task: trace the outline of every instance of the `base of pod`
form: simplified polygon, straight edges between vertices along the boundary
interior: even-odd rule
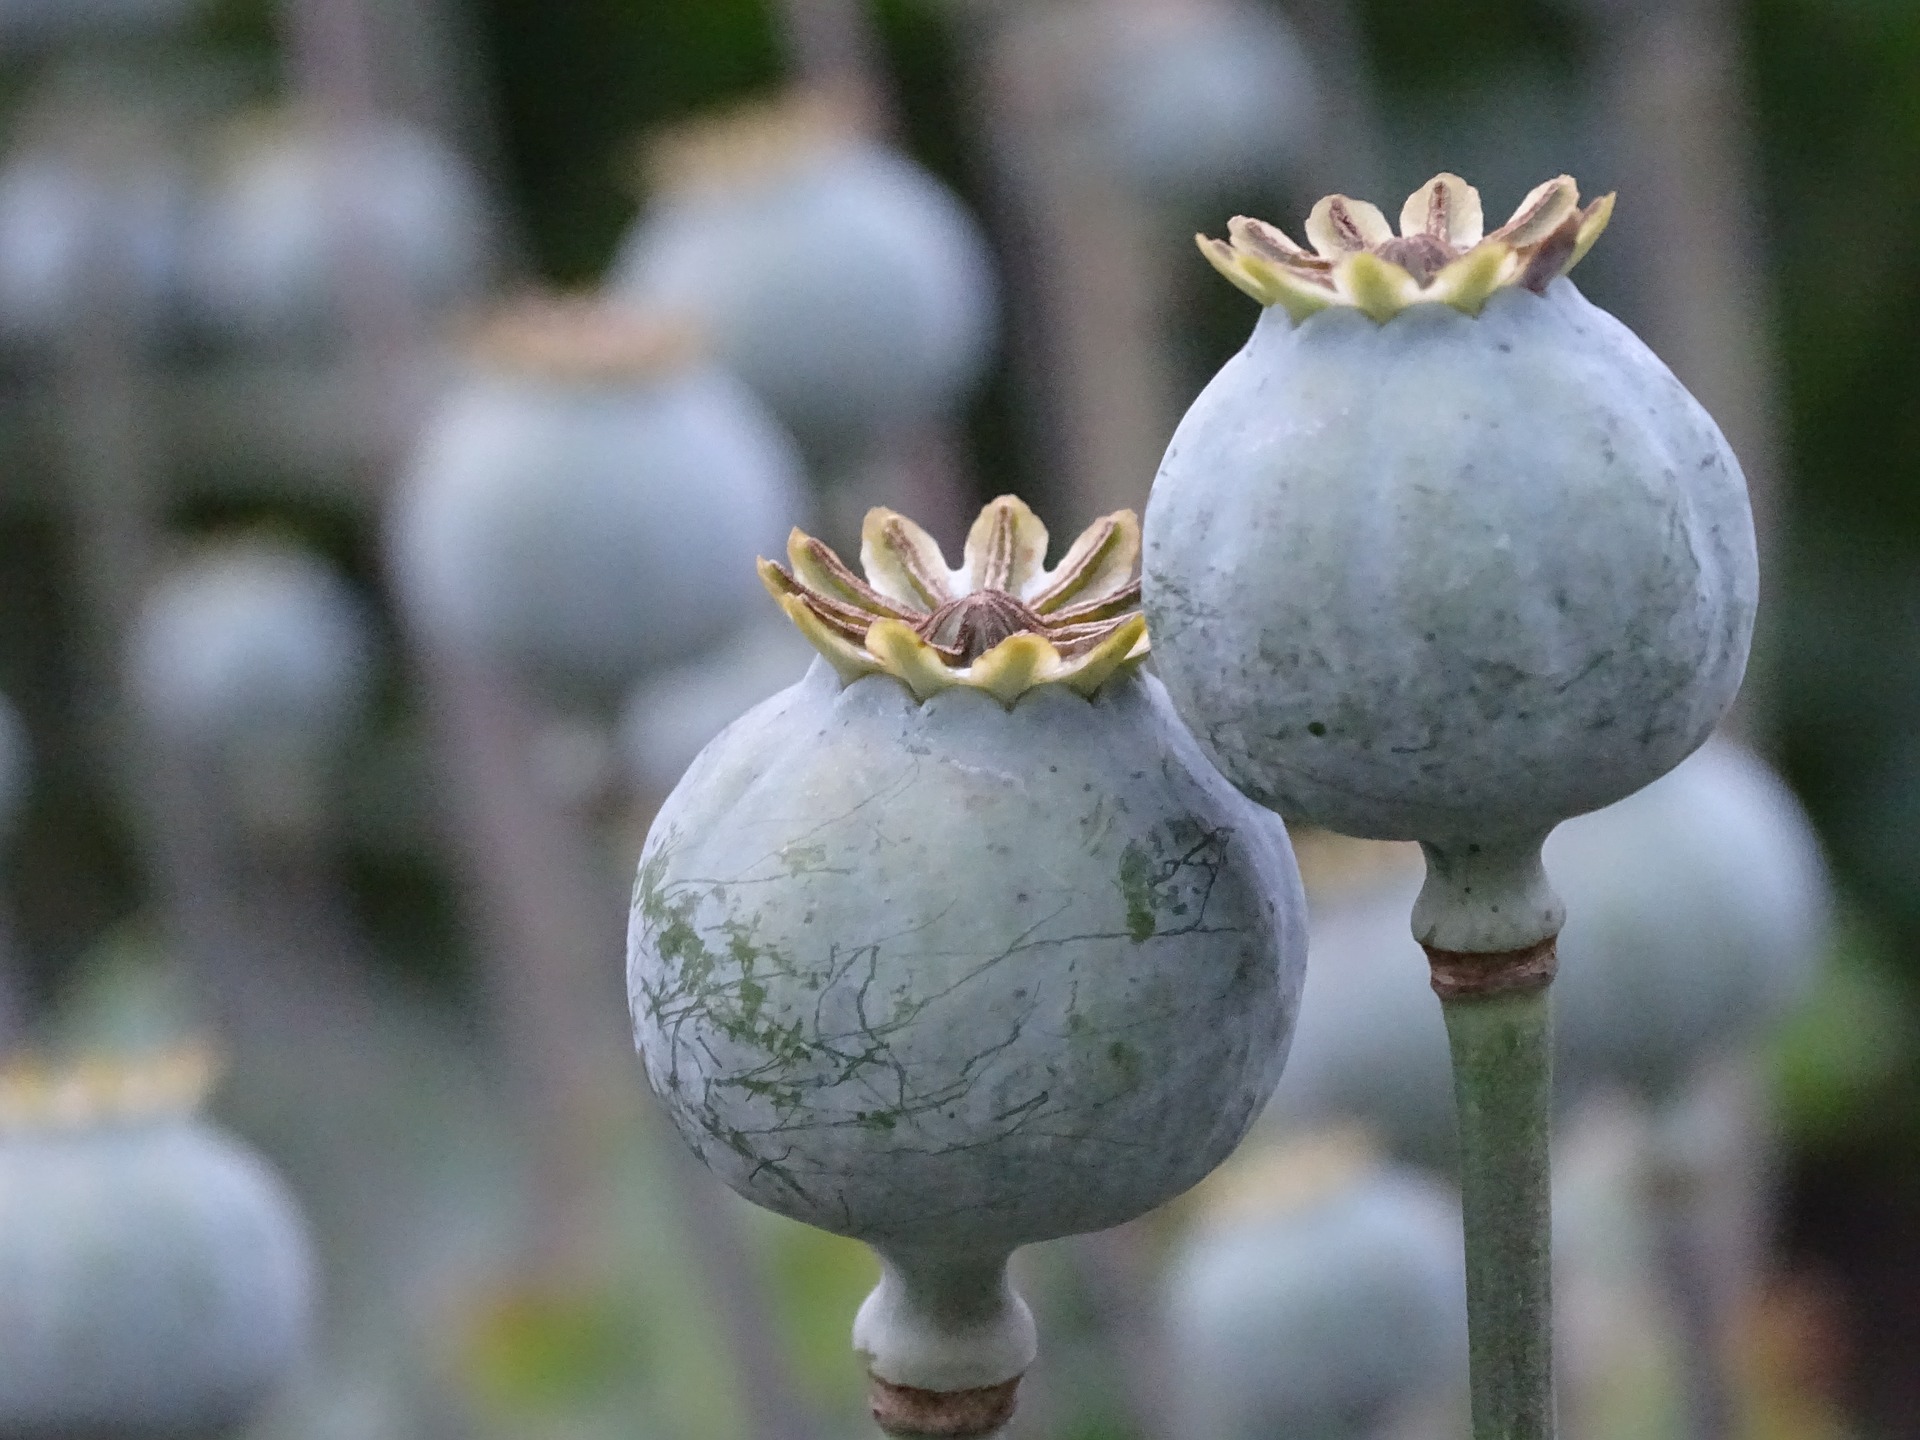
[[[895,1437],[952,1437],[956,1440],[980,1440],[1001,1434],[1013,1414],[1019,1382],[1037,1355],[1037,1337],[1031,1313],[1012,1287],[1008,1273],[1009,1250],[1003,1248],[959,1251],[892,1246],[877,1250],[882,1279],[856,1316],[853,1340],[871,1379],[871,1414],[882,1431]]]
[[[958,1440],[976,1440],[995,1435],[1009,1423],[1016,1407],[1020,1376],[998,1385],[955,1391],[922,1390],[870,1377],[870,1407],[877,1426],[890,1437],[954,1437]]]

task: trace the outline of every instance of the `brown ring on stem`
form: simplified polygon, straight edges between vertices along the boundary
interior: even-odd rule
[[[1457,952],[1424,947],[1430,962],[1432,987],[1442,1002],[1532,991],[1546,987],[1552,981],[1557,968],[1556,937],[1550,937],[1534,945],[1520,950],[1497,952]]]
[[[1008,1423],[1014,1413],[1020,1377],[992,1386],[954,1391],[935,1391],[893,1384],[871,1375],[870,1404],[874,1420],[887,1435],[899,1437],[950,1437],[954,1440],[965,1440],[993,1435]]]

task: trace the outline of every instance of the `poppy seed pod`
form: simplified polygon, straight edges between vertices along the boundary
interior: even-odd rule
[[[89,304],[86,287],[97,285],[101,268],[109,265],[127,318],[135,330],[146,330],[169,316],[179,299],[185,250],[187,186],[177,167],[162,153],[89,155],[82,146],[74,154],[56,144],[16,155],[0,172],[0,334],[25,343],[43,343],[60,335]]]
[[[130,655],[130,685],[148,722],[171,740],[209,751],[265,733],[295,737],[308,748],[336,744],[359,718],[368,699],[373,659],[369,618],[362,603],[336,573],[308,551],[269,538],[254,536],[203,544],[164,571],[136,617]]]
[[[1464,1275],[1458,1246],[1459,1204],[1441,1185],[1418,1172],[1375,1161],[1348,1135],[1307,1137],[1240,1158],[1202,1193],[1211,1204],[1169,1261],[1165,1300],[1174,1440],[1265,1440],[1278,1436],[1349,1440],[1381,1435],[1404,1412],[1443,1397],[1464,1380],[1467,1349]]]
[[[1397,237],[1374,207],[1335,196],[1319,202],[1308,222],[1311,252],[1260,221],[1235,220],[1231,242],[1203,242],[1212,263],[1267,306],[1248,343],[1211,382],[1176,430],[1147,508],[1144,602],[1168,691],[1214,761],[1248,794],[1286,814],[1353,835],[1425,842],[1431,881],[1415,920],[1422,940],[1445,952],[1517,951],[1552,936],[1562,914],[1538,870],[1537,845],[1556,822],[1621,798],[1669,769],[1703,741],[1734,696],[1744,668],[1758,590],[1752,522],[1742,474],[1719,429],[1659,360],[1620,323],[1587,302],[1564,276],[1606,224],[1611,196],[1580,209],[1569,177],[1540,185],[1507,224],[1484,235],[1477,191],[1442,174],[1408,200]]]
[[[856,1319],[855,1342],[873,1375],[875,1416],[894,1435],[986,1435],[1004,1423],[1036,1344],[1031,1319],[1006,1280],[1006,1260],[1020,1244],[1121,1223],[1189,1187],[1229,1154],[1272,1088],[1292,1025],[1304,956],[1303,900],[1285,829],[1212,771],[1148,674],[1137,594],[1138,525],[1126,511],[1096,522],[1049,570],[1046,531],[1023,503],[1005,496],[981,513],[956,571],[919,527],[884,509],[867,516],[861,580],[822,544],[795,532],[788,568],[764,564],[767,585],[822,653],[804,679],[736,721],[704,750],[658,813],[641,859],[629,933],[629,993],[649,1080],[692,1147],[734,1189],[768,1208],[873,1245],[884,1277]]]
[[[1812,827],[1791,794],[1763,763],[1735,742],[1715,737],[1666,776],[1617,804],[1564,823],[1545,844],[1546,862],[1569,908],[1553,990],[1556,1094],[1562,1111],[1600,1089],[1621,1088],[1648,1102],[1664,1102],[1713,1055],[1755,1042],[1801,998],[1823,953],[1831,903]],[[1410,847],[1371,847],[1323,869],[1340,872],[1318,882],[1312,857],[1333,846],[1311,839],[1302,846],[1313,912],[1308,981],[1288,1068],[1263,1123],[1287,1130],[1349,1120],[1374,1127],[1399,1157],[1442,1166],[1457,1162],[1445,1027],[1434,1005],[1423,956],[1405,931],[1408,908],[1420,886],[1420,866]]]
[[[814,457],[829,466],[860,461],[878,440],[955,412],[986,365],[995,326],[994,281],[985,241],[972,217],[940,182],[896,150],[862,134],[839,109],[815,97],[732,114],[660,143],[652,201],[624,244],[610,280],[613,291],[650,306],[696,318],[723,361],[761,396]]]
[[[129,686],[148,731],[204,779],[210,779],[241,829],[255,839],[309,837],[326,813],[339,762],[368,705],[373,665],[370,617],[346,583],[315,556],[294,546],[257,536],[203,544],[163,571],[136,615],[128,658]]]
[[[55,1072],[18,1066],[0,1073],[0,1334],[7,1362],[0,1366],[0,1433],[23,1440],[109,1435],[134,1440],[236,1434],[302,1356],[309,1330],[313,1265],[303,1224],[291,1198],[258,1158],[192,1115],[208,1077],[204,1059],[185,1053],[135,1067],[94,1063]]]
[[[705,656],[643,680],[628,697],[621,720],[620,743],[627,776],[644,800],[655,800],[669,792],[701,750],[734,719],[800,678],[818,653],[784,616],[750,624]]]
[[[1756,1041],[1803,999],[1826,949],[1832,908],[1825,868],[1813,828],[1791,791],[1758,758],[1735,742],[1715,738],[1664,778],[1618,804],[1560,827],[1545,845],[1546,862],[1569,906],[1554,994],[1557,1063],[1567,1094],[1612,1083],[1654,1102],[1667,1099],[1714,1053]]]
[[[1275,185],[1313,144],[1318,104],[1313,75],[1290,25],[1275,9],[1243,0],[1156,0],[1116,14],[1113,50],[1097,91],[1103,136],[1117,171],[1143,194],[1159,199],[1201,200]]]
[[[191,264],[193,289],[213,327],[251,340],[313,346],[338,339],[347,320],[349,271],[379,269],[371,281],[382,305],[407,307],[422,315],[442,314],[481,293],[490,267],[493,221],[477,175],[431,135],[393,118],[335,130],[297,113],[262,116],[236,128],[196,228]]]
[[[1262,1130],[1288,1134],[1343,1124],[1363,1124],[1397,1160],[1448,1170],[1458,1162],[1446,1033],[1428,978],[1427,965],[1408,931],[1408,914],[1423,881],[1420,859],[1413,847],[1375,845],[1312,832],[1296,838],[1310,906],[1309,966],[1288,1067],[1262,1120]]]
[[[804,481],[792,443],[744,386],[701,356],[684,331],[674,325],[597,302],[532,301],[508,311],[482,332],[465,369],[430,416],[402,480],[391,549],[402,589],[425,632],[562,692],[613,704],[645,671],[692,657],[742,623],[759,601],[750,566],[799,518]]]

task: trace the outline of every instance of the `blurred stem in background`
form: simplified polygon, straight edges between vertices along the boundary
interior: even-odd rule
[[[1320,118],[1317,142],[1309,157],[1306,187],[1310,198],[1338,192],[1358,197],[1381,193],[1382,171],[1376,89],[1364,39],[1351,0],[1289,0],[1281,6],[1296,28],[1319,76]]]
[[[10,914],[0,913],[0,1057],[4,1057],[19,1044],[24,1035],[25,1011],[18,966],[14,956],[12,927]]]
[[[73,312],[59,330],[58,395],[71,538],[84,615],[81,657],[84,722],[106,772],[131,782],[136,796],[143,767],[131,750],[131,724],[119,679],[129,626],[154,558],[162,477],[150,437],[155,433],[143,367],[146,340],[132,321],[135,284],[104,187],[94,186],[72,296]]]
[[[976,6],[965,43],[976,113],[993,162],[995,184],[1021,253],[1009,279],[1015,362],[1026,370],[1020,388],[1038,413],[1029,426],[1041,439],[1042,470],[1057,487],[1064,524],[1076,528],[1113,509],[1142,506],[1178,410],[1165,361],[1170,266],[1176,262],[1108,166],[1087,153],[1085,116],[1101,55],[1099,7],[1076,0],[1057,0],[1044,6]]]
[[[1746,683],[1728,726],[1737,733],[1765,732],[1773,653],[1768,637],[1781,594],[1774,567],[1781,557],[1780,382],[1767,289],[1758,181],[1740,40],[1730,0],[1612,3],[1588,0],[1598,27],[1597,83],[1622,202],[1615,234],[1636,282],[1635,327],[1722,426],[1741,462],[1751,493],[1761,558],[1762,621]],[[1712,1236],[1711,1220],[1700,1213],[1700,1178],[1668,1167],[1652,1198],[1666,1263],[1659,1270],[1684,1348],[1688,1433],[1696,1440],[1723,1440],[1735,1431],[1726,1346],[1754,1274]]]
[[[293,90],[323,137],[323,186],[330,196],[332,252],[323,258],[333,272],[348,340],[345,360],[353,380],[357,415],[375,438],[374,453],[388,450],[410,433],[421,402],[413,370],[422,353],[423,321],[395,258],[381,247],[364,208],[367,193],[348,173],[355,138],[368,134],[381,115],[369,14],[361,0],[281,0]]]
[[[1142,1222],[1136,1221],[1105,1231],[1073,1237],[1066,1242],[1077,1277],[1098,1311],[1101,1328],[1113,1345],[1123,1409],[1136,1440],[1165,1440],[1172,1434],[1168,1407],[1171,1395],[1166,1338],[1162,1331],[1156,1256],[1151,1252]]]
[[[792,84],[843,97],[873,133],[896,138],[902,117],[869,0],[774,0]],[[916,425],[882,441],[862,486],[904,513],[915,515],[944,544],[957,546],[975,507],[964,438],[955,422],[941,420]]]
[[[11,853],[19,814],[29,783],[31,759],[24,729],[7,699],[0,696],[0,874],[11,880]],[[25,1039],[26,999],[22,968],[16,952],[11,894],[0,890],[0,1066],[9,1052]]]
[[[179,758],[163,751],[150,755],[139,742],[122,678],[133,618],[154,566],[166,478],[156,446],[154,409],[146,371],[149,338],[139,324],[133,261],[113,211],[113,173],[125,159],[108,147],[93,157],[104,170],[91,176],[65,321],[59,328],[54,368],[61,455],[61,485],[80,611],[78,657],[81,729],[96,768],[129,804],[168,924],[216,1014],[224,1002],[222,972],[234,953],[232,921],[218,877],[211,819]],[[112,148],[118,132],[109,130],[100,140]]]
[[[525,1249],[516,1261],[536,1293],[598,1283],[600,1251],[612,1233],[610,1174],[629,1109],[615,1101],[632,1087],[615,957],[619,952],[618,905],[604,905],[582,837],[541,790],[532,761],[538,719],[510,682],[483,663],[416,636],[415,648],[441,740],[459,853],[464,857],[490,1007],[514,1075],[531,1178]],[[431,343],[390,257],[381,253],[361,215],[342,211],[333,256],[347,325],[348,363],[356,369],[376,453],[394,454],[419,421],[420,397],[409,384]],[[717,1305],[755,1440],[808,1440],[740,1235],[706,1197],[681,1186],[681,1218]],[[297,84],[337,143],[377,117],[368,15],[356,0],[288,0],[286,13]],[[687,1164],[676,1148],[660,1152],[678,1180]],[[351,192],[343,171],[334,184],[344,203]],[[345,164],[346,146],[336,143],[334,164]]]
[[[1744,1432],[1732,1372],[1737,1318],[1750,1313],[1765,1263],[1770,1140],[1765,1119],[1766,1103],[1751,1062],[1742,1057],[1710,1066],[1664,1114],[1654,1118],[1642,1169],[1660,1264],[1656,1268],[1678,1343],[1688,1440],[1727,1440]]]
[[[607,1148],[612,1116],[592,1114],[590,1096],[607,1092],[618,1033],[596,1023],[588,994],[595,961],[614,947],[612,927],[595,923],[598,896],[582,882],[583,856],[533,785],[527,756],[533,729],[525,707],[506,683],[472,660],[442,652],[423,641],[417,648],[443,753],[455,850],[463,859],[489,1011],[510,1063],[531,1176],[525,1253],[518,1260],[538,1281],[582,1278],[590,1266],[592,1238],[603,1230],[596,1160]]]
[[[528,1249],[520,1258],[535,1287],[592,1284],[597,1250],[609,1233],[607,1159],[624,1143],[620,1128],[635,1122],[631,1107],[614,1102],[637,1082],[626,1038],[618,967],[620,906],[594,881],[599,869],[582,832],[539,785],[531,757],[537,723],[531,708],[510,683],[484,665],[424,643],[420,646],[452,786],[457,847],[465,856],[492,1012],[517,1067],[532,1176]],[[730,1353],[730,1371],[753,1440],[811,1440],[814,1430],[773,1330],[771,1309],[734,1211],[719,1204],[710,1183],[649,1105],[640,1121],[657,1162],[667,1170],[679,1213]]]
[[[881,63],[880,49],[866,0],[777,0],[779,21],[795,78],[804,86],[840,92],[854,101],[877,128],[889,128],[894,120],[892,94]]]
[[[1622,202],[1612,231],[1638,292],[1632,318],[1635,328],[1717,420],[1740,460],[1751,492],[1760,550],[1762,632],[1732,726],[1737,732],[1765,731],[1772,647],[1766,640],[1780,596],[1775,566],[1781,555],[1780,412],[1781,386],[1762,237],[1766,234],[1741,44],[1731,0],[1585,0],[1599,25],[1598,85]]]

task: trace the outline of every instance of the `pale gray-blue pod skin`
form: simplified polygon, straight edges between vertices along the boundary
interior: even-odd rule
[[[431,633],[567,689],[616,695],[648,669],[690,658],[763,609],[766,597],[752,570],[756,556],[781,553],[789,528],[802,517],[804,477],[794,445],[749,390],[724,371],[707,367],[667,375],[596,383],[480,373],[452,389],[422,433],[400,502],[393,549],[404,583]]]
[[[1428,963],[1408,932],[1408,913],[1422,882],[1418,863],[1355,892],[1313,898],[1308,975],[1288,1066],[1262,1119],[1262,1129],[1288,1133],[1354,1121],[1367,1125],[1398,1159],[1447,1171],[1456,1166],[1458,1145],[1448,1045],[1440,1003],[1431,988]]]
[[[148,722],[170,739],[211,749],[264,734],[279,734],[319,743],[341,738],[358,718],[367,698],[373,661],[370,623],[357,596],[323,561],[303,550],[258,538],[207,548],[160,576],[138,613],[128,659],[128,683]]]
[[[190,267],[193,292],[207,320],[246,339],[312,343],[336,338],[354,302],[341,280],[370,248],[380,265],[377,300],[415,320],[443,314],[483,293],[491,267],[495,223],[479,175],[430,131],[389,117],[337,133],[290,116],[259,130],[228,155],[226,166],[197,208]]]
[[[997,309],[989,252],[976,223],[946,187],[908,160],[877,144],[851,143],[823,150],[788,172],[759,181],[665,196],[638,224],[625,243],[611,278],[612,289],[662,311],[696,316],[725,363],[755,389],[789,428],[818,455],[841,458],[885,432],[941,417],[962,402],[990,356]]]
[[[1281,14],[1257,3],[1236,2],[1164,15],[1148,10],[1130,26],[1122,19],[1118,49],[1097,92],[1104,144],[1121,176],[1154,202],[1200,202],[1229,193],[1244,193],[1282,181],[1310,149],[1315,137],[1316,82],[1297,37]]]
[[[621,721],[621,743],[628,779],[642,797],[658,797],[670,792],[705,745],[742,714],[803,676],[818,652],[783,614],[769,614],[693,661],[644,679],[628,696]]]
[[[732,1188],[770,1209],[880,1246],[1005,1253],[1021,1243],[1112,1226],[1196,1183],[1237,1144],[1279,1076],[1305,965],[1304,902],[1285,830],[1208,767],[1152,677],[1119,677],[1088,702],[1058,684],[1036,687],[1008,711],[981,690],[952,688],[921,704],[888,675],[842,683],[819,661],[803,680],[740,719],[703,752],[659,813],[642,858],[629,936],[629,994],[649,1077],[693,1148]]]
[[[1825,952],[1832,910],[1825,867],[1812,825],[1788,788],[1762,761],[1735,743],[1716,738],[1661,780],[1616,805],[1562,827],[1546,843],[1545,860],[1570,908],[1553,992],[1557,1062],[1566,1090],[1582,1093],[1611,1083],[1656,1102],[1670,1097],[1713,1052],[1755,1042],[1804,998]]]
[[[1413,305],[1383,325],[1348,307],[1325,310],[1296,325],[1276,306],[1191,407],[1172,440],[1145,511],[1144,598],[1160,676],[1209,755],[1247,794],[1291,816],[1354,835],[1460,845],[1493,837],[1536,843],[1555,822],[1617,800],[1669,769],[1703,741],[1734,695],[1743,672],[1758,591],[1754,539],[1744,479],[1717,426],[1632,332],[1560,279],[1541,297],[1521,288],[1497,291],[1477,318],[1438,304]]]
[[[1619,803],[1562,824],[1546,842],[1546,862],[1569,909],[1553,988],[1556,1099],[1563,1109],[1600,1090],[1619,1088],[1654,1104],[1668,1099],[1714,1055],[1755,1043],[1804,996],[1824,953],[1832,903],[1812,826],[1786,786],[1757,758],[1733,742],[1714,737],[1665,777]],[[1406,915],[1421,881],[1416,864],[1367,888],[1315,901],[1303,1011],[1286,1071],[1261,1123],[1284,1133],[1352,1118],[1375,1128],[1398,1158],[1449,1169],[1456,1161],[1457,1145],[1447,1035],[1424,957],[1406,929]]]
[[[103,1124],[83,1131],[23,1132],[0,1137],[0,1434],[25,1440],[134,1439],[219,1436],[243,1425],[303,1356],[312,1315],[312,1261],[304,1225],[284,1187],[256,1157],[197,1120],[184,1117]]]
[[[1246,1220],[1188,1240],[1169,1263],[1167,1304],[1175,1440],[1358,1440],[1379,1434],[1393,1409],[1465,1378],[1467,1353],[1464,1263],[1460,1252],[1458,1203],[1439,1185],[1411,1171],[1385,1170],[1300,1212]]]

